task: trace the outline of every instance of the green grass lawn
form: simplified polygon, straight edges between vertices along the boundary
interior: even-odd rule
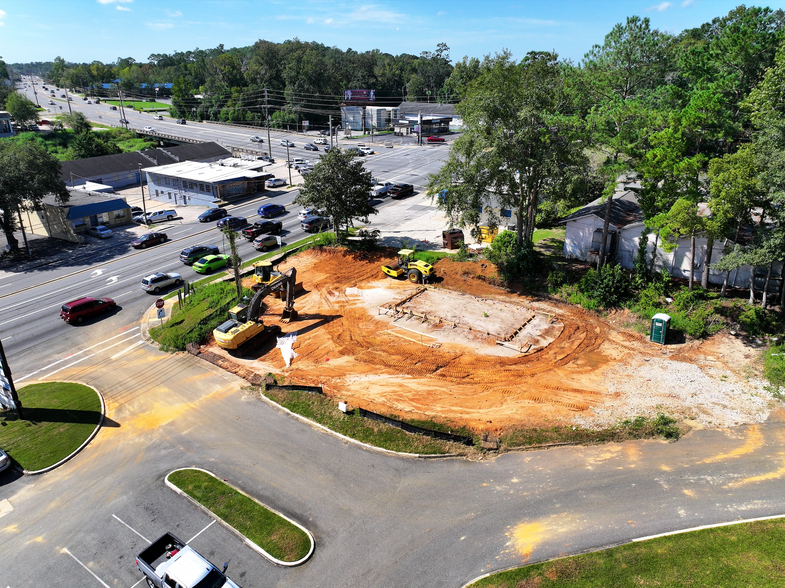
[[[122,105],[127,108],[131,107],[135,110],[168,110],[169,105],[164,103],[151,101],[141,101],[123,100]],[[109,105],[121,106],[121,102],[118,100],[106,100],[102,103]]]
[[[563,241],[565,237],[565,228],[556,228],[554,229],[536,229],[533,234],[532,238],[535,245],[544,240],[549,239],[553,239]]]
[[[302,391],[291,391],[272,388],[261,393],[275,402],[295,413],[305,417],[347,437],[381,448],[397,452],[433,455],[455,453],[466,454],[472,451],[470,447],[421,435],[408,433],[390,425],[364,418],[356,412],[344,413],[338,409],[335,401],[325,396]],[[449,428],[438,424],[420,421],[413,424],[426,428],[444,430]],[[461,434],[468,434],[468,431],[457,431]]]
[[[303,530],[211,475],[199,470],[185,469],[173,472],[168,476],[168,480],[229,525],[274,557],[285,562],[296,562],[307,555],[311,545],[309,537]]]
[[[93,389],[80,384],[59,382],[49,382],[25,386],[17,391],[23,407],[24,420],[18,420],[15,413],[0,413],[0,446],[25,470],[34,471],[53,465],[72,453],[87,439],[101,419],[101,407],[99,397]]]
[[[472,587],[499,588],[538,587],[604,588],[644,586],[671,587],[738,587],[775,588],[785,585],[785,567],[782,563],[782,554],[785,549],[785,521],[779,519],[730,526],[675,535],[621,546],[597,552],[528,566],[497,574],[474,583]]]

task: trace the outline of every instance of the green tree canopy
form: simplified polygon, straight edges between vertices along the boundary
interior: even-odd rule
[[[294,203],[322,211],[333,220],[337,235],[343,229],[347,232],[353,218],[361,218],[364,223],[369,222],[370,215],[379,213],[370,203],[370,192],[373,186],[371,173],[364,168],[362,161],[349,151],[334,148],[322,157],[311,173],[307,174],[304,180],[304,185]]]
[[[38,117],[36,105],[20,93],[14,92],[7,97],[6,102],[6,109],[20,126],[24,129],[26,129],[34,125]]]
[[[18,242],[13,233],[17,226],[18,218],[22,211],[37,210],[46,196],[53,195],[59,203],[68,202],[69,194],[64,183],[60,178],[60,163],[35,141],[29,141],[0,141],[0,224],[12,251],[18,250]]]

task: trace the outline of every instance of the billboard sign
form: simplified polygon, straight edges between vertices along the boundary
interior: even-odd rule
[[[356,90],[344,90],[344,102],[359,101],[375,101],[375,90],[354,89]]]

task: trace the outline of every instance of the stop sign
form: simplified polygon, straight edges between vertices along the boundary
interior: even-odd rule
[[[157,299],[155,303],[156,308],[163,308],[164,304],[165,304],[163,299]]]

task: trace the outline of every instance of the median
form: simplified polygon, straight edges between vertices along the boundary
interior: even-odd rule
[[[198,504],[213,514],[220,521],[243,537],[248,545],[278,565],[293,566],[304,563],[312,554],[314,547],[313,537],[305,528],[263,505],[255,499],[234,488],[205,470],[190,468],[172,471],[166,478],[167,485],[188,496]]]

